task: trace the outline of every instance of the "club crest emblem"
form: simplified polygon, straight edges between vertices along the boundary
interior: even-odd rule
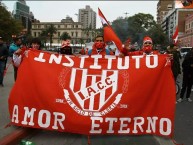
[[[120,101],[122,96],[122,92],[118,94],[118,70],[101,70],[100,74],[89,74],[89,73],[88,69],[71,68],[71,75],[69,75],[70,79],[69,86],[69,90],[64,87],[63,88],[64,96],[68,104],[79,114],[85,116],[102,116],[110,112],[118,105]],[[72,93],[74,95],[69,95]]]

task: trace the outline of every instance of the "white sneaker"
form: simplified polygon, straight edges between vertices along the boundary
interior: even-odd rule
[[[176,101],[178,102],[182,102],[183,100],[184,99],[180,98]]]
[[[189,102],[191,102],[193,101],[189,98],[187,98],[188,103]]]

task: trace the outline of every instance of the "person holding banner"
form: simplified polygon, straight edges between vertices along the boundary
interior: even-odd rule
[[[158,53],[160,52],[153,50],[153,43],[152,38],[148,37],[150,36],[145,36],[143,40],[143,46],[141,51],[143,51],[140,53],[148,55],[156,54],[160,54]]]
[[[106,44],[105,45],[104,39],[102,35],[97,35],[99,36],[96,36],[94,44],[93,43],[92,49],[88,50],[89,51],[85,54],[90,55],[97,55],[95,54],[104,55],[113,55],[115,54],[111,51],[105,48]]]
[[[120,57],[129,55],[129,54],[133,52],[133,50],[131,48],[131,39],[129,38],[125,41],[124,46],[121,53],[119,55]]]
[[[18,50],[14,52],[13,57],[13,63],[14,67],[18,68],[20,65],[25,54],[27,53],[28,49],[25,48],[19,48]],[[31,42],[31,48],[29,48],[29,50],[41,50],[41,41],[37,38],[33,38]]]
[[[126,42],[125,44],[125,48],[123,49],[119,56],[121,57],[126,56],[141,55],[147,55],[158,54],[158,51],[154,51],[153,48],[153,43],[152,39],[148,36],[145,36],[143,40],[143,45],[141,50],[137,51],[130,51],[130,47],[129,49],[127,48],[126,47],[128,47]],[[125,50],[127,49],[127,51]]]

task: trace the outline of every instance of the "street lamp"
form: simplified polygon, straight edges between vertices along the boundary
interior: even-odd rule
[[[126,15],[125,18],[127,18],[127,15],[128,14],[130,13],[126,12],[124,14]]]
[[[78,28],[76,23],[75,28],[76,26],[75,31],[76,29],[75,34],[75,45],[77,42],[77,28]],[[75,14],[77,17],[77,23],[78,21],[78,14],[76,12]]]

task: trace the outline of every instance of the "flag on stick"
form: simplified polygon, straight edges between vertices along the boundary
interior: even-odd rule
[[[99,8],[98,9],[98,13],[101,20],[101,22],[103,26],[104,36],[104,40],[105,42],[109,41],[113,41],[119,50],[120,52],[122,49],[122,43],[121,41],[115,33],[110,25],[103,14]]]
[[[178,26],[176,26],[176,29],[172,37],[174,44],[177,44],[178,40]]]

